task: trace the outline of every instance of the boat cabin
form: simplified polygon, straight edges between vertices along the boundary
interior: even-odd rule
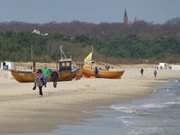
[[[14,62],[6,61],[4,61],[0,63],[0,69],[5,70],[9,70],[14,69],[15,65],[14,66]]]
[[[64,59],[60,59],[58,62],[58,66],[59,68],[58,67],[59,72],[66,71],[71,71],[72,69],[72,59],[71,58],[68,58]]]

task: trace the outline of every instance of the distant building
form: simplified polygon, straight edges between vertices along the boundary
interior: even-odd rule
[[[32,31],[32,33],[43,36],[48,36],[48,33],[41,33],[39,30],[35,29]]]
[[[125,9],[123,22],[126,26],[128,23],[128,17],[126,9]]]
[[[41,34],[39,30],[34,29],[32,32],[33,33],[40,35]]]
[[[45,34],[41,34],[44,36],[48,36],[48,33],[43,33]]]
[[[0,69],[3,70],[9,70],[14,69],[15,65],[14,67],[14,62],[6,61],[4,61],[0,63]]]
[[[159,63],[159,66],[158,64],[157,68],[162,70],[163,69],[169,69],[170,67],[168,63]]]

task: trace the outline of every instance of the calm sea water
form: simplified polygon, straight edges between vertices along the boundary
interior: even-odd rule
[[[87,122],[80,125],[66,126],[51,133],[43,134],[44,135],[102,135],[110,135],[108,134],[117,135],[180,135],[180,82],[176,80],[170,80],[166,85],[162,86],[162,88],[158,90],[154,90],[153,94],[145,98],[129,102],[130,103],[116,104],[111,106],[103,107],[98,108],[96,113],[102,116],[97,118],[87,120]],[[41,135],[40,133],[35,135]]]

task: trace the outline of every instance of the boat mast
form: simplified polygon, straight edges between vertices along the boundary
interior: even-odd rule
[[[60,60],[65,59],[67,58],[62,48],[63,48],[63,46],[59,46],[60,56]]]
[[[30,53],[32,64],[32,71],[35,72],[36,70],[36,63],[34,59],[33,52],[33,47],[31,43],[30,48]]]

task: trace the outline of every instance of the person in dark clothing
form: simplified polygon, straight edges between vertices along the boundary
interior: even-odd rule
[[[53,87],[56,88],[57,86],[57,81],[59,80],[59,76],[57,71],[52,71],[51,76],[51,78],[53,82]]]
[[[33,91],[34,89],[35,91],[37,86],[39,89],[39,95],[42,96],[43,96],[43,93],[42,88],[45,83],[45,81],[44,77],[42,73],[42,70],[40,69],[36,72],[35,76],[34,83]]]
[[[110,69],[110,66],[109,65],[105,65],[105,69],[108,70]]]
[[[99,70],[97,66],[95,68],[95,76],[98,77]]]
[[[154,70],[154,78],[156,79],[157,74],[157,70]]]
[[[143,76],[144,70],[142,67],[140,70],[141,76]]]

